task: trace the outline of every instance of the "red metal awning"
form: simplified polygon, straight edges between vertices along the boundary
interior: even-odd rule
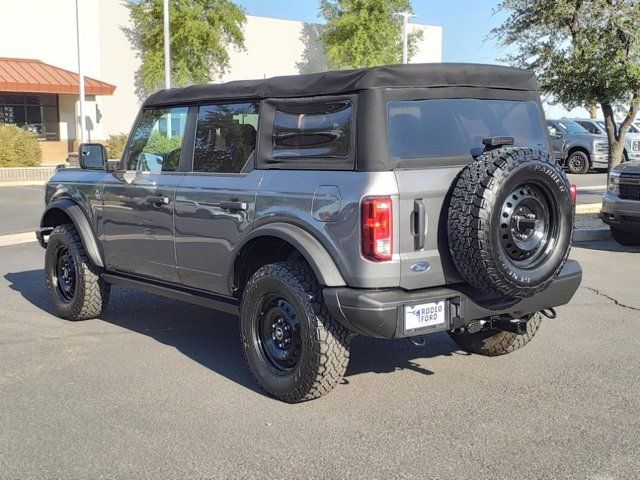
[[[67,94],[79,94],[79,74],[50,65],[38,60],[13,58],[0,58],[0,92],[46,93]],[[116,86],[85,76],[85,93],[91,95],[111,95],[115,90]]]

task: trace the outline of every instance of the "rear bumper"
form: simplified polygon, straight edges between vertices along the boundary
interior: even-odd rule
[[[569,260],[559,275],[549,288],[534,296],[514,302],[500,303],[481,297],[470,287],[461,285],[444,288],[435,288],[413,291],[408,291],[397,289],[375,290],[355,289],[346,287],[328,288],[324,289],[324,300],[331,314],[345,326],[356,333],[381,338],[400,338],[424,334],[439,330],[450,330],[467,326],[472,321],[499,315],[508,318],[521,318],[528,314],[568,303],[581,283],[582,271],[577,261]],[[441,300],[446,300],[446,324],[435,329],[405,331],[404,312],[406,306],[435,302]]]

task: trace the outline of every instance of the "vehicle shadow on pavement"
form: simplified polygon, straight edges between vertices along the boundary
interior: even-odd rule
[[[252,378],[242,354],[237,318],[201,307],[121,287],[113,287],[108,305],[100,319],[88,322],[103,321],[115,326],[148,336],[165,345],[171,346],[208,369],[260,394],[265,394]],[[397,370],[410,370],[426,375],[435,373],[419,365],[418,360],[461,353],[445,332],[425,336],[426,346],[416,347],[408,340],[383,340],[358,336],[353,341],[350,362],[346,374],[347,378],[363,373],[391,373]],[[54,315],[45,288],[43,269],[8,273],[4,276],[12,290],[19,292],[28,302],[49,314]],[[100,335],[92,327],[92,334]]]
[[[592,241],[578,242],[574,243],[573,248],[577,248],[601,251],[617,252],[636,253],[640,253],[640,246],[626,246],[622,245],[611,239],[606,240]]]
[[[417,346],[407,339],[388,340],[363,337],[356,337],[352,343],[349,366],[346,373],[347,377],[369,372],[380,373],[391,373],[398,370],[409,370],[426,375],[433,375],[434,372],[420,365],[417,361],[441,356],[464,355],[469,355],[461,351],[445,332],[438,332],[424,337],[425,341],[425,346]]]

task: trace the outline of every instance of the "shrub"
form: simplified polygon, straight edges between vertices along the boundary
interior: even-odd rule
[[[124,133],[119,133],[110,135],[107,140],[107,147],[109,158],[114,159],[120,159],[122,156],[128,136],[128,134]]]
[[[0,125],[0,167],[32,167],[41,165],[42,152],[38,141],[35,135],[11,124]]]

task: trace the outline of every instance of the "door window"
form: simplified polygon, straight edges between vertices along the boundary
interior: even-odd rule
[[[179,170],[180,159],[188,114],[188,107],[179,107],[175,108],[149,109],[143,111],[130,143],[126,160],[126,170],[147,171],[154,173],[169,172],[175,172]]]
[[[203,106],[199,108],[195,139],[193,171],[209,173],[240,173],[244,167],[254,156],[256,146],[257,130],[259,111],[259,103],[244,103],[240,104],[231,104]]]

